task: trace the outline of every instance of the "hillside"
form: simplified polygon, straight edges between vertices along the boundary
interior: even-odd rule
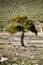
[[[0,20],[5,21],[13,17],[20,15],[25,15],[29,17],[27,18],[36,19],[43,19],[43,0],[0,0]]]

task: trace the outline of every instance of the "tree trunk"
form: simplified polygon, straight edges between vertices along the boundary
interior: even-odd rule
[[[21,39],[21,45],[24,46],[25,46],[24,43],[24,32],[22,32]]]

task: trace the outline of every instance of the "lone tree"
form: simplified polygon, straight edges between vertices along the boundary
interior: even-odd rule
[[[13,18],[12,17],[11,22],[14,23],[14,24],[10,26],[7,30],[9,33],[13,34],[17,32],[18,31],[22,31],[21,40],[21,45],[24,46],[25,46],[23,41],[24,39],[24,33],[29,30],[33,32],[33,34],[34,32],[36,36],[38,31],[36,30],[32,20],[27,20],[29,19],[25,16],[19,16],[15,18]]]

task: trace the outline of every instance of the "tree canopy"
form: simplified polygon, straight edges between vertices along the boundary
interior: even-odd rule
[[[25,16],[18,16],[16,17],[11,19],[12,24],[14,21],[14,24],[10,26],[7,30],[9,33],[13,34],[18,31],[26,31],[27,30],[28,31],[29,30],[36,34],[36,36],[38,31],[35,29],[35,27],[33,23],[35,23],[31,20],[30,20]],[[16,24],[15,25],[15,23],[16,23]]]

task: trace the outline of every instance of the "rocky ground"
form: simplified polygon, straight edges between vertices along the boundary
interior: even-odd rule
[[[35,64],[36,65],[37,63],[39,63],[39,60],[41,62],[41,65],[43,65],[43,62],[42,62],[43,61],[43,48],[37,48],[37,47],[31,46],[31,47],[13,46],[13,47],[6,47],[6,48],[2,48],[0,49],[0,57],[4,56],[3,57],[7,57],[9,60],[10,63],[13,63],[12,65],[14,64],[14,65],[16,65],[16,64],[19,65],[20,64],[20,65],[29,65],[29,64],[32,65],[33,64],[34,65]],[[41,60],[41,61],[40,60]],[[5,65],[5,64],[4,64]],[[9,64],[8,64],[9,65]]]
[[[15,42],[12,43],[7,43],[7,38],[4,37],[4,38],[0,36],[0,41],[6,41],[6,43],[2,43],[0,42],[0,58],[2,55],[3,57],[8,57],[11,60],[16,58],[16,60],[22,63],[22,60],[25,60],[23,62],[25,62],[26,60],[28,60],[28,62],[25,64],[25,63],[23,65],[28,65],[29,62],[29,58],[30,58],[30,60],[32,60],[33,63],[33,60],[34,60],[34,62],[37,60],[37,61],[40,61],[38,60],[38,57],[39,59],[41,58],[43,62],[43,42],[40,43],[30,43],[30,42],[26,43],[24,42],[26,46],[26,47],[23,47],[21,46],[20,41],[17,41],[17,40],[16,41],[14,40]],[[39,40],[42,39],[43,40],[43,38],[41,38]],[[19,65],[22,65],[22,64],[19,64]],[[40,65],[43,65],[43,64],[40,64]],[[19,59],[17,60],[17,58]],[[21,61],[19,61],[20,59]],[[32,64],[30,63],[30,65]],[[14,61],[15,62],[15,60]],[[11,39],[10,40],[11,40]],[[33,39],[32,39],[33,40]],[[36,42],[36,41],[35,41]],[[24,59],[25,58],[25,59]],[[22,59],[22,60],[21,60]],[[33,59],[33,60],[32,60]],[[5,65],[5,64],[4,64]],[[36,64],[35,65],[36,65]]]

